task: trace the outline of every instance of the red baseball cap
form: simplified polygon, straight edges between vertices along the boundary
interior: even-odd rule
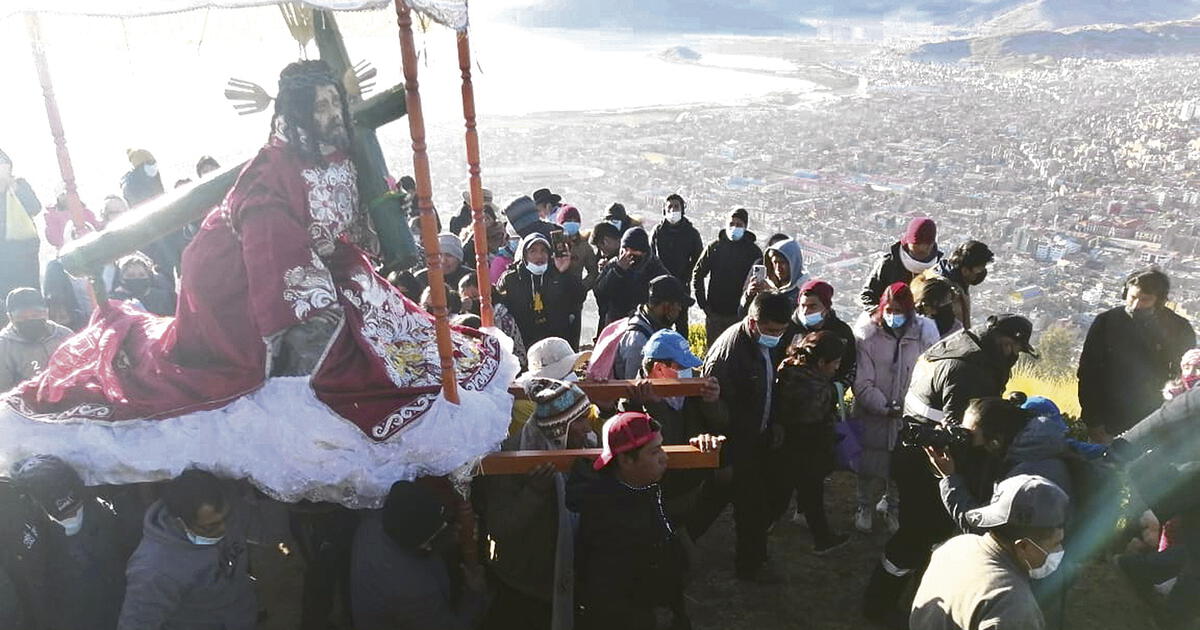
[[[603,439],[603,451],[593,464],[594,470],[599,470],[606,466],[619,454],[635,450],[650,442],[661,433],[659,423],[646,414],[637,412],[625,412],[617,415],[605,422],[602,433]]]

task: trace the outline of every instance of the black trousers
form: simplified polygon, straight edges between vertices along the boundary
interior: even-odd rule
[[[508,630],[514,628],[533,630],[551,630],[553,612],[552,603],[529,595],[508,585],[502,579],[494,578],[491,583],[495,586],[495,595],[489,608],[483,626],[484,630]]]
[[[772,482],[766,436],[760,436],[759,443],[739,454],[733,464],[716,472],[703,486],[695,509],[686,522],[686,526],[693,539],[699,539],[708,529],[729,503],[733,503],[736,540],[736,570],[747,573],[757,570],[767,559],[767,531],[771,521],[771,514],[778,489],[778,482]]]
[[[825,510],[824,496],[825,480],[834,469],[833,438],[833,429],[822,425],[813,427],[800,426],[791,428],[782,448],[773,454],[776,470],[773,476],[782,483],[781,491],[776,492],[770,521],[774,522],[787,510],[792,496],[795,495],[798,507],[805,517],[814,541],[819,544],[828,540],[832,533]]]

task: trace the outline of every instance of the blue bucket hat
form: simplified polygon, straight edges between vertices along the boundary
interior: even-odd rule
[[[643,349],[643,361],[657,360],[662,361],[671,360],[686,369],[696,368],[703,365],[703,361],[692,352],[686,339],[675,330],[663,329],[653,334],[646,343]]]

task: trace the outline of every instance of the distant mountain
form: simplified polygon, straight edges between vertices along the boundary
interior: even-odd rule
[[[1133,24],[1149,22],[1181,20],[1193,18],[1200,14],[1200,3],[1193,0],[1034,0],[1001,12],[983,25],[986,29],[993,32],[1007,32],[1037,30],[1055,30],[1072,27],[1103,24]]]
[[[785,0],[546,0],[540,4],[519,10],[514,17],[522,25],[538,27],[622,29],[668,32],[762,34],[815,34],[816,29],[802,22]]]
[[[1104,58],[1108,59],[1147,56],[1194,54],[1200,53],[1200,20],[1184,20],[1172,22],[1143,24],[1130,27],[1120,26],[1098,26],[1052,31],[1040,30],[939,42],[923,45],[910,56],[915,60],[938,63],[951,63],[972,59],[996,59],[1021,57],[1078,58]]]
[[[678,32],[774,33],[813,34],[816,30],[806,23],[805,19],[904,19],[967,27],[978,27],[991,34],[1029,30],[1053,30],[1068,27],[1102,24],[1132,24],[1144,22],[1187,19],[1200,15],[1200,0],[544,0],[538,4],[517,11],[514,18],[523,25],[566,28],[613,28]]]

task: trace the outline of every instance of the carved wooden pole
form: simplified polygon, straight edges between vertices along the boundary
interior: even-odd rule
[[[466,153],[469,172],[470,190],[470,202],[473,218],[474,241],[477,279],[480,292],[481,306],[480,312],[483,326],[490,327],[494,325],[490,274],[488,260],[488,244],[483,212],[483,192],[481,179],[480,156],[471,68],[471,60],[468,31],[461,31],[457,36],[459,65],[462,78],[462,99],[465,124]]]
[[[34,61],[43,93],[49,126],[54,139],[61,176],[66,189],[67,204],[75,227],[77,231],[84,229],[83,206],[78,195],[73,167],[67,147],[61,119],[56,100],[48,63],[42,41],[39,19],[35,13],[26,14],[27,26],[31,42]]]
[[[425,139],[423,113],[418,81],[418,61],[412,27],[411,11],[404,0],[395,0],[405,82],[407,112],[412,143],[416,199],[420,213],[421,239],[425,251],[433,314],[435,319],[438,351],[441,364],[443,394],[448,401],[457,404],[459,400],[453,358],[453,348],[451,340],[444,278],[440,264],[440,251],[437,235],[437,221],[431,201],[431,179]]]

